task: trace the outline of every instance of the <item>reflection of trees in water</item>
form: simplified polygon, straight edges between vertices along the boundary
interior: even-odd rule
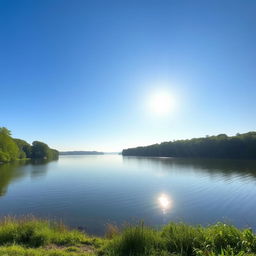
[[[38,161],[19,161],[11,163],[4,164],[0,164],[0,196],[4,196],[6,194],[9,184],[19,180],[28,176],[32,178],[37,178],[35,177],[46,175],[48,167],[47,162],[46,160],[40,160],[42,161],[36,160]]]
[[[38,160],[32,160],[30,163],[32,164],[30,165],[31,173],[30,171],[31,178],[35,178],[39,177],[46,176],[48,168],[48,164],[47,163],[55,161],[58,161],[56,160],[51,160],[53,161],[46,160],[42,160],[36,159]]]
[[[242,177],[247,177],[249,176],[256,179],[256,160],[245,160],[223,159],[206,159],[184,158],[169,158],[147,157],[138,157],[124,156],[123,159],[124,162],[132,163],[137,162],[135,163],[142,166],[146,164],[153,165],[157,168],[161,168],[161,171],[187,172],[191,171],[196,172],[206,172],[213,175],[215,174],[219,174],[226,177],[228,176],[235,175]]]
[[[10,182],[13,181],[20,179],[25,176],[25,173],[20,170],[19,167],[27,163],[20,161],[19,162],[3,164],[0,165],[0,196],[2,196],[6,194],[7,190],[7,188]]]

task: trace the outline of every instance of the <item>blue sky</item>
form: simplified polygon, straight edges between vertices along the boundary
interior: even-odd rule
[[[231,1],[201,1],[163,0],[132,1],[47,0],[29,1],[0,0],[0,126],[6,126],[11,130],[14,137],[22,138],[28,141],[41,140],[60,150],[91,150],[116,151],[132,146],[143,145],[183,138],[188,138],[223,133],[230,135],[255,130],[256,124],[256,1],[251,0]],[[175,99],[176,105],[175,110],[164,116],[153,115],[147,106],[149,97],[157,91],[166,91]]]

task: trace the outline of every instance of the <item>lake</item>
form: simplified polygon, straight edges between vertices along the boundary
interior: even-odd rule
[[[219,221],[223,221],[234,224],[239,227],[251,227],[256,230],[256,161],[238,160],[219,160],[168,158],[156,158],[124,157],[120,155],[85,155],[83,156],[60,156],[60,160],[47,163],[17,163],[0,165],[0,216],[10,215],[21,216],[30,214],[41,217],[59,220],[75,228],[79,227],[84,229],[91,234],[103,235],[107,222],[120,225],[126,222],[133,223],[143,220],[147,224],[158,227],[171,221],[183,221],[187,223],[208,225]]]

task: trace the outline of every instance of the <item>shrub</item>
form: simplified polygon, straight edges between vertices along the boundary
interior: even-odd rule
[[[11,159],[8,153],[4,152],[0,150],[0,162],[7,162],[11,160]]]
[[[241,251],[242,247],[242,232],[234,226],[221,223],[217,223],[217,224],[210,226],[205,230],[206,236],[209,246],[214,251],[219,253],[224,249],[233,248],[234,252],[238,252]]]
[[[170,253],[178,253],[182,255],[193,255],[195,247],[196,248],[201,248],[205,247],[206,240],[204,234],[204,230],[201,226],[195,227],[191,226],[181,223],[171,223],[169,224],[163,228],[161,236],[163,238],[165,246]]]
[[[109,223],[106,225],[106,229],[105,236],[107,239],[111,239],[117,235],[121,233],[120,232],[119,228],[115,225]]]
[[[158,232],[154,230],[144,226],[145,225],[141,224],[134,227],[128,227],[119,235],[114,237],[108,244],[106,248],[106,255],[111,255],[125,256],[156,255],[162,255],[156,251],[160,251],[163,247],[162,241],[160,237]]]

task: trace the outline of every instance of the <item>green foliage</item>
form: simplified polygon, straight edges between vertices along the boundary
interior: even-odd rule
[[[23,247],[21,246],[14,245],[10,246],[6,246],[0,247],[0,256],[79,256],[97,256],[93,253],[81,252],[72,252],[63,250],[60,248],[48,249],[38,248],[36,249]]]
[[[23,140],[19,139],[14,139],[11,137],[11,133],[8,129],[4,127],[0,127],[0,163],[3,162],[9,162],[14,160],[30,158],[33,159],[44,159],[51,160],[58,159],[59,153],[58,151],[50,148],[45,143],[37,141],[33,141],[32,146],[30,144]]]
[[[125,229],[121,235],[116,235],[113,239],[108,245],[105,253],[109,256],[113,256],[117,255],[122,256],[132,256],[149,255],[147,256],[154,255],[161,255],[160,253],[163,248],[163,244],[161,239],[159,233],[152,229],[146,227],[142,224],[134,227],[129,227]]]
[[[32,144],[32,158],[37,159],[46,159],[47,157],[48,149],[48,145],[42,142],[36,141],[35,140]]]
[[[50,149],[47,144],[38,141],[34,141],[32,144],[32,158],[35,159],[46,159],[50,160],[51,159],[57,159],[58,157],[58,151],[53,149]]]
[[[59,152],[57,150],[53,149],[50,149],[49,147],[47,154],[47,159],[49,160],[58,159],[59,155]]]
[[[14,139],[15,142],[19,148],[20,152],[20,157],[19,157],[20,159],[25,158],[31,158],[32,156],[32,146],[30,144],[23,140],[19,139]]]
[[[239,158],[256,159],[256,132],[249,132],[244,134],[238,134],[235,136],[228,137],[226,134],[222,134],[215,136],[208,136],[204,138],[196,138],[189,140],[181,140],[168,142],[164,142],[160,144],[156,144],[144,147],[140,147],[127,149],[123,150],[122,154],[130,156],[150,156],[173,157],[194,157],[217,158]]]
[[[11,159],[8,153],[4,152],[0,150],[0,162],[9,162]]]
[[[76,230],[69,230],[61,224],[57,224],[49,221],[32,218],[17,219],[11,218],[6,218],[0,222],[0,255],[19,256],[21,255],[28,256],[57,255],[62,256],[70,255],[119,256],[256,256],[256,236],[250,229],[240,230],[231,225],[220,223],[206,227],[198,226],[192,226],[181,223],[171,223],[167,225],[160,230],[153,229],[140,224],[136,226],[128,226],[123,231],[117,232],[109,239],[90,237],[83,233]]]
[[[8,161],[16,160],[19,156],[19,148],[11,137],[11,133],[10,132],[7,128],[3,127],[1,128],[0,126],[0,162],[10,162]]]
[[[243,246],[242,245],[242,232],[233,226],[220,223],[215,224],[217,225],[213,225],[207,228],[206,231],[207,231],[205,235],[207,242],[209,246],[212,250],[217,252],[221,252],[222,249],[233,248],[238,252],[242,250]]]
[[[202,248],[207,247],[206,244],[206,240],[204,232],[204,229],[199,226],[197,227],[190,226],[182,223],[171,223],[169,224],[163,228],[161,236],[163,239],[165,244],[165,248],[170,252],[174,253],[178,253],[181,255],[193,255],[195,247],[196,248]]]
[[[243,251],[238,252],[240,253],[236,253],[232,250],[234,249],[229,248],[229,249],[220,250],[222,251],[220,253],[208,252],[206,253],[200,250],[196,251],[196,256],[207,256],[205,255],[210,256],[255,256],[255,254],[247,253]]]
[[[242,231],[233,226],[222,223],[218,223],[204,228],[200,226],[195,227],[180,223],[171,223],[164,227],[162,231],[162,237],[165,241],[166,247],[169,252],[187,256],[190,255],[239,255],[239,253],[244,253],[240,255],[245,255],[245,253],[256,253],[256,237],[249,228]]]
[[[220,223],[206,227],[196,226],[196,227],[180,223],[171,223],[162,228],[161,232],[139,226],[126,229],[119,235],[113,238],[107,245],[105,251],[106,255],[112,256],[133,255],[166,255],[195,256],[235,256],[256,255],[256,237],[249,228],[242,231],[231,225]]]
[[[52,223],[48,221],[43,220],[39,220],[32,218],[19,219],[9,218],[5,218],[0,224],[0,245],[16,244],[23,245],[31,247],[37,247],[47,245],[53,243],[59,245],[71,245],[78,244],[83,242],[87,242],[88,239],[89,238],[82,233],[76,230],[69,230],[64,226],[60,224]]]

